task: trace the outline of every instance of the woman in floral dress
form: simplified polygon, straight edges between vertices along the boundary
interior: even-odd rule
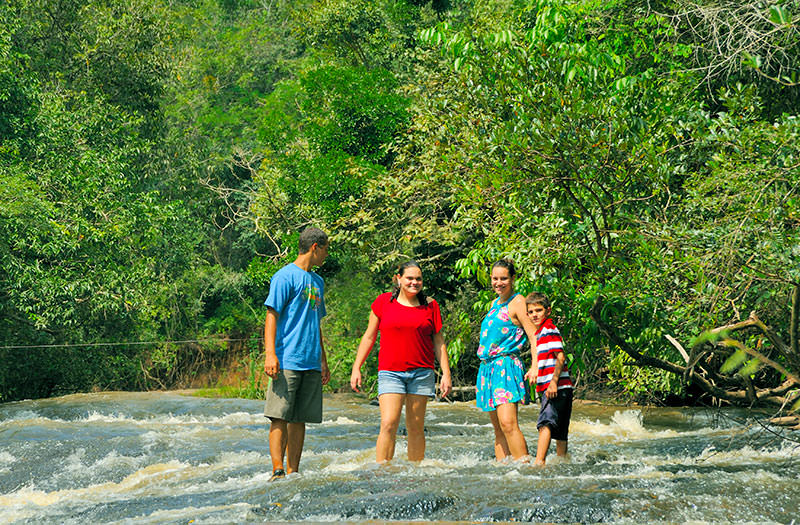
[[[528,340],[535,340],[535,328],[527,316],[525,298],[514,291],[515,269],[511,260],[503,259],[492,265],[491,278],[492,288],[498,296],[493,302],[481,325],[480,343],[477,352],[481,362],[477,378],[476,393],[477,406],[483,411],[489,412],[495,435],[494,448],[497,461],[509,457],[526,462],[529,458],[527,445],[518,423],[518,404],[526,399],[526,380],[536,381],[536,370],[534,366],[526,373],[520,356]]]

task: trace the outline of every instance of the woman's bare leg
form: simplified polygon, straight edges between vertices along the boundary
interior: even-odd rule
[[[424,459],[426,443],[424,432],[424,420],[427,403],[429,398],[427,396],[412,394],[406,395],[406,421],[408,448],[408,457],[409,461],[420,461]]]
[[[381,418],[380,431],[376,445],[376,461],[380,463],[388,461],[392,459],[394,455],[396,440],[396,435],[399,424],[399,420],[406,395],[404,394],[387,393],[379,396],[379,402]]]

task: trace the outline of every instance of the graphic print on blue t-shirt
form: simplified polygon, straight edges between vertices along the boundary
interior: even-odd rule
[[[320,276],[313,272],[307,272],[293,263],[282,267],[271,279],[269,292],[265,305],[275,310],[278,314],[275,351],[282,369],[295,370],[321,370],[320,319],[326,315],[324,300],[324,282]]]
[[[304,295],[307,301],[312,304],[310,305],[313,310],[317,310],[321,306],[322,302],[322,294],[321,290],[310,284],[304,289]]]

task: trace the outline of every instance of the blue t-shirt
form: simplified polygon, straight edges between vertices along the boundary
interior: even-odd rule
[[[271,280],[269,292],[265,305],[275,310],[278,314],[275,349],[281,368],[289,370],[321,370],[320,319],[326,315],[326,311],[323,297],[324,289],[324,280],[314,272],[306,272],[292,262],[276,272]]]

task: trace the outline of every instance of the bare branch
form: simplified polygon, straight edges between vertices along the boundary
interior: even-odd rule
[[[793,357],[800,357],[800,342],[797,341],[800,334],[798,334],[800,319],[800,284],[795,284],[795,286],[792,294],[791,315],[791,319],[789,328],[790,338],[790,350]]]
[[[792,380],[795,384],[800,385],[800,378],[788,370],[779,363],[750,348],[739,341],[729,338],[724,338],[721,343],[736,348],[754,357],[763,363],[784,375],[787,379]]]
[[[796,75],[800,66],[798,59],[798,46],[800,42],[800,26],[796,24],[784,24],[770,18],[768,4],[752,1],[744,3],[729,0],[715,3],[706,3],[696,0],[688,0],[680,4],[676,14],[664,15],[672,24],[678,41],[690,40],[697,43],[694,59],[697,66],[691,70],[703,72],[706,82],[718,77],[726,78],[745,71],[749,71],[785,86],[799,86],[800,82],[791,78],[792,72]]]
[[[672,336],[668,334],[665,334],[665,338],[676,348],[683,357],[688,365],[690,359],[688,354],[682,345]]]
[[[738,331],[753,327],[758,328],[776,348],[782,354],[787,357],[791,358],[789,346],[770,328],[758,318],[754,310],[746,320],[712,329],[710,333],[718,334],[724,331],[730,332],[734,331]]]

